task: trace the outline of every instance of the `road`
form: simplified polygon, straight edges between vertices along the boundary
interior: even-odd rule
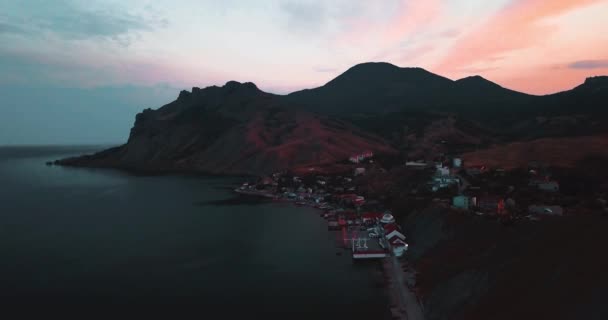
[[[398,258],[394,256],[384,259],[383,263],[386,273],[390,280],[389,286],[389,290],[395,303],[397,307],[393,315],[398,318],[410,320],[423,320],[424,317],[422,309],[415,294],[408,286],[406,280],[409,277],[414,276],[403,271],[402,265]]]

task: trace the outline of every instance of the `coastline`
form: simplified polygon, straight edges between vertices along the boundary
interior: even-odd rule
[[[393,319],[410,320],[424,320],[423,305],[414,288],[416,284],[416,271],[410,266],[405,258],[400,258],[394,255],[390,255],[378,261],[380,264],[384,281],[383,287],[388,298],[389,310]],[[266,199],[281,200],[291,202],[297,206],[307,206],[322,211],[321,216],[327,218],[327,210],[323,209],[325,206],[318,203],[281,198],[279,194],[268,191],[246,190],[235,188],[234,191],[238,196],[255,197],[262,199]],[[340,232],[334,228],[328,227],[328,232],[335,231]],[[349,250],[347,245],[344,249]]]

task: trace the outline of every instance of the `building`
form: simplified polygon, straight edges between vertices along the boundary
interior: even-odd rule
[[[547,181],[540,183],[536,186],[538,186],[539,190],[551,192],[558,192],[559,190],[559,184],[555,181]]]
[[[501,214],[505,213],[505,202],[503,198],[491,196],[487,196],[485,197],[480,197],[477,201],[479,208],[484,211],[490,213]]]
[[[363,161],[372,157],[373,157],[373,152],[369,151],[363,153],[349,157],[349,161],[353,163],[359,163]]]
[[[383,225],[385,237],[389,242],[395,239],[405,240],[405,236],[401,233],[400,228],[394,223],[388,223]]]
[[[361,167],[354,169],[354,176],[364,175],[366,171],[366,169],[362,167]]]
[[[532,205],[528,207],[528,213],[531,214],[556,215],[559,216],[563,215],[563,208],[560,206],[537,205],[536,205]]]
[[[423,169],[428,167],[428,165],[426,162],[422,161],[409,161],[404,165],[407,167],[417,169]]]
[[[437,167],[437,169],[436,174],[440,176],[449,176],[450,174],[450,169],[447,167],[439,166],[441,167]]]
[[[365,198],[362,196],[356,196],[352,201],[355,206],[363,206],[361,205],[365,204]]]
[[[446,188],[452,185],[458,185],[461,181],[456,177],[451,176],[447,175],[449,176],[435,176],[431,182],[432,186],[432,191],[437,191],[442,188]]]
[[[471,176],[478,175],[487,171],[487,170],[486,166],[482,165],[479,165],[475,166],[467,167],[465,170],[466,173]]]
[[[403,241],[405,240],[405,236],[399,231],[397,230],[393,230],[385,235],[386,239],[390,241],[389,242],[395,239],[399,239]]]
[[[366,212],[361,215],[362,219],[363,223],[375,221],[381,219],[383,215],[383,213],[377,212]]]
[[[453,197],[453,205],[455,208],[467,210],[469,209],[470,203],[469,197],[461,195]]]
[[[460,168],[462,165],[462,159],[460,158],[453,158],[453,167],[456,168]]]
[[[391,224],[395,223],[395,219],[393,215],[390,213],[386,213],[382,216],[381,221],[381,223],[386,224]]]

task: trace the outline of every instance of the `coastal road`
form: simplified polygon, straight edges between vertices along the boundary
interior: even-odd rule
[[[402,268],[401,264],[397,257],[394,256],[390,257],[392,267],[393,279],[395,280],[396,288],[399,293],[399,297],[406,310],[407,320],[423,320],[424,317],[421,306],[419,305],[418,300],[415,294],[410,290],[406,284],[406,275]]]

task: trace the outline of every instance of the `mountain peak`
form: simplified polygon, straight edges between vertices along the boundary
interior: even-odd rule
[[[245,89],[259,91],[258,87],[253,83],[251,82],[246,82],[242,83],[237,81],[232,80],[227,82],[226,83],[223,87],[223,88],[230,89]]]
[[[343,73],[326,84],[326,86],[332,86],[337,85],[346,87],[347,86],[355,87],[360,85],[374,87],[385,85],[393,86],[405,83],[418,83],[422,81],[452,81],[432,73],[424,69],[418,67],[402,68],[386,62],[368,62],[356,65],[350,68]]]
[[[595,86],[597,85],[604,86],[608,85],[608,76],[596,76],[592,77],[587,77],[584,83],[586,85],[591,85]]]
[[[395,69],[399,69],[399,67],[390,63],[386,62],[365,62],[363,63],[357,64],[348,69],[348,70],[367,69],[376,68]]]
[[[364,62],[356,65],[350,68],[345,72],[343,74],[362,72],[365,73],[399,72],[415,71],[429,73],[431,73],[422,68],[418,67],[400,67],[390,63],[386,62]]]
[[[478,75],[473,75],[475,76],[471,76],[460,79],[455,81],[457,85],[466,86],[472,86],[478,88],[502,88],[501,86]]]

